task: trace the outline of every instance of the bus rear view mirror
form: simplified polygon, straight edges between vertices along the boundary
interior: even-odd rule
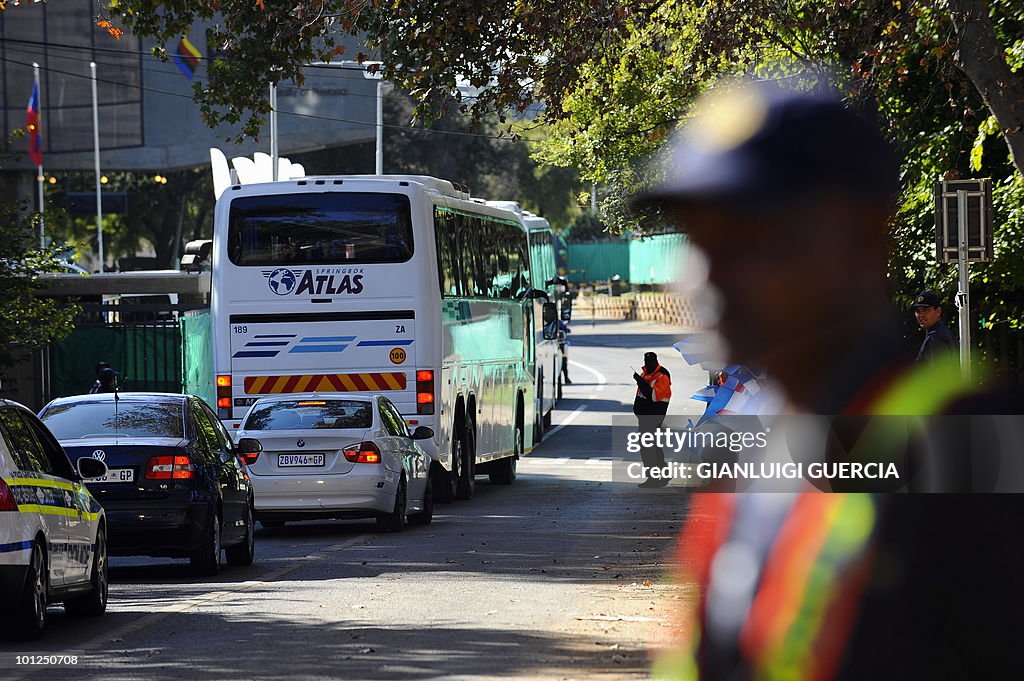
[[[546,340],[553,340],[557,338],[558,332],[558,317],[557,304],[548,302],[543,304],[542,316],[543,328],[543,338]]]
[[[548,294],[544,290],[533,288],[535,289],[530,289],[526,296],[527,299],[541,299],[548,300],[549,298]]]

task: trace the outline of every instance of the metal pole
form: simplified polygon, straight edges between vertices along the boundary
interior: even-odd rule
[[[383,80],[378,80],[376,86],[376,140],[375,171],[376,175],[383,175],[383,108],[382,104],[383,100]]]
[[[43,167],[41,163],[37,165],[37,179],[39,198],[40,226],[39,228],[40,244],[40,248],[45,248],[45,229],[44,220],[42,214],[45,209]],[[34,75],[34,83],[38,96],[39,122],[38,121],[40,139],[42,134],[42,92],[40,86],[40,71],[38,63],[33,63]]]
[[[99,268],[100,273],[104,271],[105,258],[102,223],[102,214],[100,160],[100,152],[98,122],[98,104],[96,70],[95,62],[90,63],[92,95],[92,110],[93,120],[95,187],[96,201],[96,220]]]
[[[970,380],[971,374],[970,355],[971,351],[970,344],[969,278],[968,247],[968,192],[964,190],[957,190],[958,218],[958,251],[959,289],[956,300],[958,311],[961,369],[964,376]]]
[[[271,150],[270,154],[271,158],[272,181],[278,181],[278,151],[277,128],[277,100],[276,83],[270,84],[270,104],[271,108],[270,117],[270,130]]]

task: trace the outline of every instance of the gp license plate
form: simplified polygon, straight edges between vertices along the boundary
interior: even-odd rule
[[[110,468],[103,477],[89,479],[89,482],[104,483],[134,482],[134,469],[128,468]]]
[[[325,465],[325,454],[278,454],[278,467],[321,467]]]

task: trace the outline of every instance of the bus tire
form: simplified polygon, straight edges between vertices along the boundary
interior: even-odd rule
[[[460,444],[459,469],[456,482],[455,498],[459,500],[467,500],[472,498],[475,488],[475,435],[471,420],[467,427],[463,430]]]
[[[523,428],[520,421],[517,425],[515,432],[515,448],[513,456],[508,457],[498,460],[495,464],[495,466],[489,474],[489,478],[492,484],[509,485],[513,483],[516,478],[517,466],[517,462],[524,450],[524,435]]]

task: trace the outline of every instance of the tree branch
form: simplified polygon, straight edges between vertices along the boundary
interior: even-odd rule
[[[987,3],[983,0],[949,0],[953,22],[958,34],[958,49],[954,61],[971,81],[995,117],[1006,141],[1015,166],[1020,173],[1024,174],[1024,81],[1011,71],[1006,61],[1004,49],[999,43],[992,24]]]

